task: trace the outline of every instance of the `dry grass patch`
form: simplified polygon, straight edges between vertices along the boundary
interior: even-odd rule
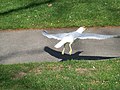
[[[91,72],[97,70],[94,68],[76,68],[75,71],[80,74],[88,74],[89,73],[90,75]]]
[[[22,78],[23,77],[27,75],[27,73],[21,71],[21,72],[18,73],[14,75],[13,79],[12,77],[13,80]]]

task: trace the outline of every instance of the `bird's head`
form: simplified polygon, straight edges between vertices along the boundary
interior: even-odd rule
[[[85,30],[88,29],[84,27],[86,26],[84,26],[79,28],[76,30],[76,32],[81,33]]]

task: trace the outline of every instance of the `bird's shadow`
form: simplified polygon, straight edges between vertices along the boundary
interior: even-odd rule
[[[71,55],[67,54],[62,55],[61,52],[54,50],[46,46],[44,49],[44,51],[50,54],[50,55],[55,57],[56,58],[61,59],[61,61],[72,60],[100,60],[104,59],[117,58],[115,57],[110,57],[96,56],[80,56],[80,52],[81,53],[84,51],[79,51]]]

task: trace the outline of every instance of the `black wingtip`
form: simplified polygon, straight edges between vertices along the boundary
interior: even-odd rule
[[[46,35],[47,33],[47,31],[45,30],[41,32],[43,33],[41,34]]]
[[[47,31],[45,30],[42,32],[47,33]]]
[[[113,38],[120,38],[120,35],[117,35]]]

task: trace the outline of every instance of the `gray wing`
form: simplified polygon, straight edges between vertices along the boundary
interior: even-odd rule
[[[95,34],[89,33],[85,33],[80,35],[79,34],[78,39],[98,39],[99,40],[111,38],[116,38],[120,36],[116,35],[107,35]]]
[[[47,37],[50,38],[51,38],[55,39],[60,40],[67,35],[68,35],[68,33],[64,33],[54,34],[48,34],[47,31],[43,31],[42,34]]]

